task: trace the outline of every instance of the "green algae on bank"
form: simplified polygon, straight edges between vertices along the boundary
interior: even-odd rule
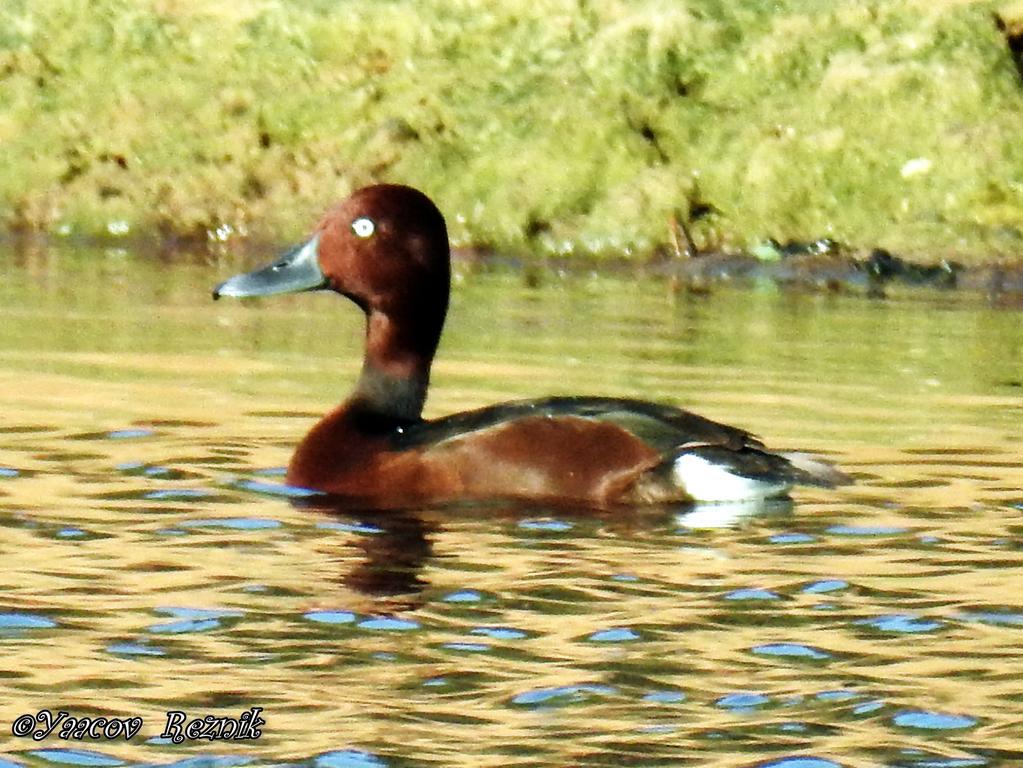
[[[454,242],[541,253],[608,255],[646,254],[668,246],[673,212],[690,216],[701,248],[741,248],[768,238],[806,240],[827,236],[855,246],[980,262],[1023,249],[1023,148],[1017,138],[1023,90],[1012,47],[1023,18],[1023,3],[971,0],[894,0],[856,4],[802,0],[737,5],[716,0],[558,0],[345,2],[149,0],[7,0],[0,9],[0,129],[5,161],[0,177],[0,223],[7,229],[112,237],[144,232],[227,240],[249,234],[300,237],[331,200],[376,179],[408,183],[426,190],[447,214]]]

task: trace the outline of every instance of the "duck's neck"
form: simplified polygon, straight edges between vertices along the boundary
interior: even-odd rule
[[[429,374],[427,370],[411,377],[392,375],[366,360],[355,389],[348,401],[349,407],[358,412],[385,419],[389,422],[403,423],[416,421],[420,418],[425,401]]]
[[[348,403],[351,409],[390,421],[401,423],[420,419],[426,397],[432,360],[439,339],[443,316],[438,323],[428,323],[424,317],[420,323],[397,322],[384,312],[371,310],[367,317],[366,349],[362,372]]]

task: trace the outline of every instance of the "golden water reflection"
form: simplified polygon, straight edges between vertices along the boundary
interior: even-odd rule
[[[700,528],[680,509],[634,510],[596,516],[551,509],[480,505],[389,514],[320,508],[273,493],[291,448],[313,419],[339,398],[357,373],[362,329],[355,311],[329,295],[308,295],[250,304],[207,301],[218,270],[200,265],[168,266],[125,254],[58,252],[11,269],[0,290],[0,649],[0,729],[7,737],[17,716],[46,708],[86,716],[141,716],[146,724],[131,742],[4,738],[7,760],[26,765],[152,763],[231,755],[269,765],[754,765],[799,756],[846,766],[1010,766],[1020,760],[1023,701],[1021,538],[1023,534],[1023,326],[1019,316],[966,297],[930,294],[889,302],[763,290],[675,296],[657,279],[574,276],[527,288],[515,273],[469,272],[458,282],[428,410],[437,415],[503,398],[574,392],[645,397],[684,405],[762,434],[773,446],[819,449],[859,479],[849,488],[800,490],[794,502],[723,528]],[[234,715],[261,706],[268,724],[256,742],[159,743],[166,711]]]

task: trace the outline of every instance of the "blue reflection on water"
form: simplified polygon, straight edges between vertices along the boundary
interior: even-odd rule
[[[646,694],[643,698],[644,701],[659,703],[678,703],[684,701],[686,698],[685,694],[680,691],[666,690],[661,691],[654,691]]]
[[[853,691],[842,689],[838,689],[836,690],[832,690],[819,692],[816,696],[817,699],[823,701],[844,701],[860,697],[859,695]]]
[[[784,533],[773,535],[769,537],[768,541],[773,544],[797,544],[808,543],[816,541],[816,537],[812,535],[804,533]]]
[[[640,635],[629,628],[610,628],[592,633],[587,639],[593,642],[613,643],[630,642],[640,639]]]
[[[840,764],[823,758],[808,756],[792,756],[774,759],[764,762],[756,763],[753,768],[843,768]]]
[[[388,765],[383,759],[369,752],[355,749],[346,749],[321,754],[314,758],[312,765],[316,768],[384,768]]]
[[[766,695],[755,693],[733,693],[720,698],[714,703],[719,707],[735,711],[747,711],[764,706],[770,702],[770,698]]]
[[[113,756],[90,750],[64,749],[56,748],[50,749],[35,750],[28,753],[31,755],[52,763],[81,766],[121,766],[125,762]]]
[[[564,532],[572,529],[574,525],[565,521],[554,519],[532,519],[528,520],[523,520],[518,523],[518,527],[527,530],[534,530],[558,532]]]
[[[129,428],[127,429],[115,430],[105,433],[104,438],[115,440],[124,440],[150,437],[156,434],[154,430],[141,428]]]
[[[760,655],[786,657],[815,660],[826,660],[832,658],[831,654],[811,646],[793,643],[775,643],[754,646],[751,652]]]
[[[133,656],[162,656],[166,654],[163,649],[153,646],[134,643],[122,642],[124,643],[115,643],[107,646],[105,650],[109,653],[116,655]]]
[[[867,525],[859,526],[843,524],[832,526],[826,529],[827,532],[835,535],[848,536],[881,536],[905,533],[907,529],[899,526]]]
[[[44,629],[53,628],[57,626],[56,622],[44,616],[35,614],[16,612],[0,613],[0,630],[7,629]]]
[[[417,629],[421,626],[415,621],[390,617],[376,617],[366,619],[358,623],[358,627],[363,629],[389,631],[409,631]]]
[[[481,594],[473,590],[461,590],[449,594],[443,597],[443,601],[451,603],[470,603],[479,602],[482,598]]]
[[[919,750],[902,750],[907,757],[907,761],[899,764],[911,768],[978,768],[990,764],[987,759],[977,757],[973,758],[951,758],[929,755],[922,755]]]
[[[758,588],[741,588],[733,591],[725,595],[725,600],[740,601],[765,601],[780,600],[781,596],[774,592],[766,589]]]
[[[893,614],[867,619],[858,620],[854,624],[868,626],[880,631],[901,634],[925,633],[934,631],[943,627],[943,622],[902,614]]]
[[[256,469],[251,473],[259,476],[276,477],[285,477],[287,473],[287,466],[279,466],[277,467],[272,467]]]
[[[596,698],[617,694],[617,689],[606,685],[588,684],[574,685],[535,689],[518,694],[512,700],[512,704],[530,706],[540,704],[555,706],[584,702]]]
[[[488,652],[493,648],[487,644],[479,643],[455,642],[450,642],[448,643],[444,643],[441,647],[450,650],[470,652],[474,653],[479,652]]]
[[[227,609],[203,609],[184,607],[161,607],[154,609],[157,613],[171,616],[180,620],[149,626],[146,631],[158,634],[178,634],[208,631],[222,626],[221,619],[230,618],[237,618],[245,615],[242,611]]]
[[[187,758],[167,764],[163,768],[233,768],[254,762],[254,758],[236,755],[208,755],[191,758]],[[146,742],[152,744],[173,744],[169,739],[151,739]]]
[[[364,534],[378,534],[383,532],[382,528],[368,524],[360,523],[348,523],[335,521],[317,522],[316,527],[320,529],[331,530]]]
[[[220,622],[214,619],[206,620],[187,620],[154,625],[148,626],[147,631],[158,634],[179,634],[195,632],[203,632],[218,628],[221,626]]]
[[[235,488],[264,495],[287,498],[306,498],[323,494],[312,490],[280,483],[270,483],[248,479],[241,479],[232,484]]]
[[[220,528],[236,530],[259,530],[280,528],[283,524],[276,520],[264,518],[237,517],[233,518],[212,518],[181,521],[179,525],[186,528]]]
[[[957,618],[964,621],[971,622],[975,622],[998,626],[1023,627],[1023,614],[1019,613],[1005,612],[995,612],[986,612],[966,613],[958,614]]]
[[[827,579],[810,583],[803,587],[802,592],[808,594],[826,593],[843,590],[849,588],[849,583],[840,579]]]
[[[164,501],[173,500],[185,500],[210,498],[214,496],[212,492],[204,489],[200,489],[180,488],[182,489],[162,489],[150,491],[143,494],[143,498],[150,500],[160,500]]]
[[[304,618],[308,619],[315,622],[327,624],[347,624],[355,622],[356,618],[355,614],[349,611],[339,610],[320,610],[318,611],[310,611],[303,614]]]
[[[476,627],[470,631],[470,634],[483,635],[494,639],[509,640],[515,640],[522,639],[527,637],[527,633],[521,630],[509,627]]]
[[[154,612],[179,618],[194,619],[203,619],[236,618],[244,615],[244,611],[233,609],[207,609],[186,607],[168,606],[162,606],[154,609]]]
[[[977,724],[978,720],[969,716],[919,710],[907,710],[897,713],[893,718],[893,722],[901,727],[925,730],[958,730],[971,728]]]
[[[884,702],[879,700],[874,700],[856,706],[853,710],[853,714],[858,715],[862,715],[871,713],[877,711],[885,706]]]

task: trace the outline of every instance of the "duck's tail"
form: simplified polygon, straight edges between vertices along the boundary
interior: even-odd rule
[[[849,477],[821,459],[802,453],[774,453],[758,447],[748,446],[738,450],[716,445],[686,446],[640,477],[630,491],[630,499],[651,502],[667,502],[685,500],[693,502],[724,503],[743,502],[786,497],[794,485],[809,485],[831,487],[852,482]]]
[[[775,453],[755,448],[747,448],[735,451],[715,446],[693,448],[680,453],[671,461],[671,476],[677,486],[696,502],[729,502],[784,497],[795,484],[831,487],[851,482],[850,478],[823,460],[801,453]]]
[[[853,483],[853,478],[842,472],[829,463],[817,457],[801,452],[784,452],[779,454],[801,473],[802,477],[798,482],[824,487],[834,487]]]

